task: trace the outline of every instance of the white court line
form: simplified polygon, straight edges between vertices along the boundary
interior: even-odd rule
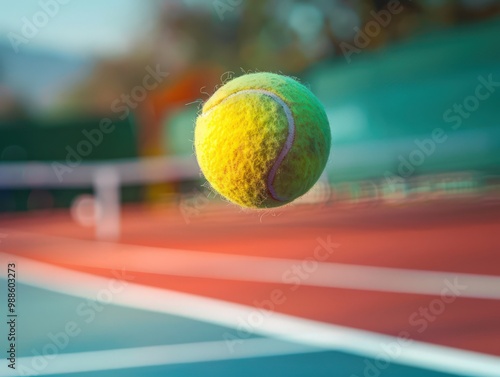
[[[396,344],[398,338],[372,332],[310,320],[274,312],[258,326],[252,327],[253,333],[313,347],[341,351],[372,358],[385,354],[384,346]],[[169,314],[235,329],[240,329],[242,320],[247,322],[250,316],[255,316],[258,310],[252,307],[175,291],[145,286],[128,282],[122,294],[113,295],[113,304],[150,311]],[[500,357],[446,347],[418,341],[413,341],[400,348],[401,354],[392,361],[399,364],[460,375],[480,377],[497,377],[500,369]],[[108,288],[112,280],[63,268],[17,256],[3,253],[11,260],[22,266],[23,273],[18,277],[20,282],[40,288],[87,299],[96,299],[98,292]],[[5,279],[7,271],[1,270],[0,275]]]
[[[44,257],[54,255],[58,261],[77,266],[111,269],[116,268],[118,264],[131,272],[148,273],[204,278],[224,279],[241,281],[286,284],[288,271],[295,265],[301,265],[305,260],[248,256],[154,247],[71,239],[62,237],[36,235],[37,239],[51,241],[55,239],[72,242],[71,249],[60,252],[52,249],[43,252]],[[458,285],[462,287],[458,292],[458,297],[500,300],[500,276],[393,268],[322,262],[318,262],[317,269],[306,278],[301,280],[301,285],[317,287],[336,288],[397,293],[432,295],[440,296],[449,285]],[[10,243],[15,246],[15,239],[11,234]],[[310,250],[309,258],[314,258],[314,250]],[[20,235],[32,233],[15,232]],[[334,254],[342,251],[340,247]],[[293,275],[288,272],[288,279]]]
[[[101,371],[154,366],[232,360],[262,357],[267,357],[321,352],[325,350],[293,343],[289,343],[269,338],[253,338],[244,341],[239,348],[233,353],[228,352],[228,347],[225,341],[218,341],[131,348],[74,353],[62,353],[52,360],[48,360],[48,365],[40,370],[35,369],[34,357],[22,357],[17,359],[17,367],[15,371],[4,367],[0,373],[0,377],[6,377],[24,375],[24,371],[29,372],[33,375],[46,375]]]

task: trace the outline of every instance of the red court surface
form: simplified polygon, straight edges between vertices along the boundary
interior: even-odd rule
[[[186,221],[178,206],[155,207],[133,206],[123,209],[122,234],[119,243],[94,241],[93,229],[82,227],[73,222],[67,211],[58,211],[11,215],[0,219],[0,228],[5,235],[2,246],[3,252],[94,275],[112,278],[112,269],[125,269],[135,284],[172,290],[254,307],[264,306],[277,313],[394,336],[405,332],[414,340],[492,355],[500,356],[500,206],[500,202],[466,199],[459,201],[436,201],[399,206],[367,205],[362,206],[330,205],[319,206],[301,205],[270,212],[242,211],[232,206],[207,204]],[[280,295],[279,304],[265,306],[277,291]]]

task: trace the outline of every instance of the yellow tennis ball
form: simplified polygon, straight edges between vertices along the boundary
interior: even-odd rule
[[[220,87],[205,104],[196,122],[194,145],[197,159],[203,174],[214,189],[227,199],[244,207],[257,208],[277,207],[288,203],[306,193],[319,178],[328,160],[331,141],[331,133],[327,117],[322,105],[309,89],[290,77],[269,73],[254,73],[239,77]]]

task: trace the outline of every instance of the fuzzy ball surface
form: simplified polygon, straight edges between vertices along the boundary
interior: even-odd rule
[[[244,207],[255,208],[268,208],[282,206],[305,194],[317,181],[325,167],[330,153],[331,133],[327,117],[323,106],[311,91],[297,81],[289,77],[271,73],[254,73],[241,76],[232,80],[217,90],[205,104],[196,121],[194,145],[197,159],[203,174],[213,188],[230,201]]]

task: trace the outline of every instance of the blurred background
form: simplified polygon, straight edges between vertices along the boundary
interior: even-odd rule
[[[0,19],[0,252],[20,265],[19,306],[29,315],[20,323],[22,344],[18,351],[19,362],[43,374],[136,375],[137,370],[122,365],[110,367],[105,360],[130,360],[143,376],[236,375],[447,376],[498,376],[500,327],[498,247],[500,168],[500,1],[494,0],[52,0],[3,1]],[[267,71],[293,76],[310,88],[325,106],[332,132],[332,152],[325,173],[311,191],[288,207],[270,211],[247,211],[232,205],[212,191],[197,166],[193,145],[195,119],[205,101],[224,83],[245,73]],[[305,349],[274,343],[249,343],[240,361],[216,362],[237,357],[224,351],[210,359],[200,342],[222,342],[232,322],[224,319],[234,303],[252,308],[255,301],[265,299],[273,286],[290,287],[281,277],[293,260],[303,261],[327,235],[344,250],[327,261],[322,276],[306,281],[298,296],[290,293],[278,313],[394,337],[407,328],[412,338],[432,346],[403,358],[390,359],[391,367],[372,367],[383,338],[362,342],[343,331],[328,351],[317,351],[324,343],[299,342]],[[41,350],[75,313],[66,308],[79,307],[82,297],[95,298],[95,290],[123,266],[142,288],[98,315],[50,366],[34,369],[34,350]],[[422,333],[407,319],[422,306],[427,307],[447,279],[465,278],[471,290]],[[186,303],[186,312],[176,307],[155,307],[147,297],[162,297],[161,303]],[[220,301],[205,306],[190,296],[175,296],[174,291]],[[154,348],[196,342],[193,349]],[[257,337],[273,336],[274,322],[269,331],[254,330]],[[303,325],[288,323],[287,332]],[[4,368],[0,375],[18,375]],[[120,348],[135,349],[125,355]]]
[[[203,0],[167,1],[110,0],[106,2],[52,1],[27,1],[9,5],[0,16],[0,164],[5,165],[21,162],[42,161],[49,164],[73,158],[79,166],[95,161],[164,157],[188,157],[194,155],[192,145],[194,121],[202,103],[223,83],[246,72],[269,71],[295,76],[311,88],[325,105],[333,132],[333,153],[324,181],[333,184],[351,182],[336,189],[337,196],[377,195],[369,192],[388,180],[398,183],[388,195],[402,188],[395,176],[403,177],[408,185],[423,186],[416,181],[423,175],[454,172],[466,173],[452,178],[459,185],[484,185],[483,178],[495,185],[500,160],[496,86],[487,100],[463,104],[483,80],[499,78],[499,51],[494,47],[499,27],[499,1],[401,1],[388,6],[390,1],[284,1]],[[28,182],[42,180],[41,167],[24,172],[2,169],[0,194],[0,212],[68,207],[83,188],[57,189],[47,184],[34,187]],[[122,194],[123,201],[174,201],[176,195],[200,186],[201,178],[192,167],[181,179],[165,179],[161,171],[151,184],[127,184]],[[447,140],[422,159],[417,151],[409,162],[416,141],[431,138],[435,128],[442,129]],[[97,129],[103,119],[111,119],[113,131],[101,138],[94,132],[94,146],[77,152],[78,143],[89,139],[81,132]],[[65,171],[66,164],[46,172],[46,180],[64,183],[78,173]],[[446,185],[429,178],[428,185]],[[467,106],[461,114],[453,105]],[[368,180],[368,185],[355,183]]]

